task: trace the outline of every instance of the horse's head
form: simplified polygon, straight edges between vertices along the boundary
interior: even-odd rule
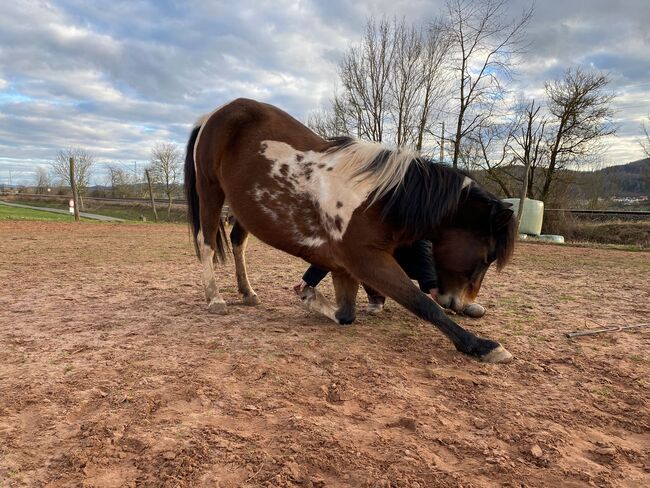
[[[465,304],[474,301],[480,289],[484,277],[490,265],[495,261],[499,271],[509,260],[513,253],[517,229],[516,220],[510,206],[484,190],[473,182],[469,187],[465,188],[461,194],[458,210],[449,223],[441,228],[434,242],[434,254],[439,277],[439,297],[441,304],[457,311],[461,311]]]

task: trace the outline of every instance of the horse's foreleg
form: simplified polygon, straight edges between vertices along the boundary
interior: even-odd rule
[[[356,298],[359,286],[359,282],[347,273],[333,272],[332,277],[335,290],[337,309],[335,316],[339,324],[344,325],[352,324],[356,317]]]
[[[383,294],[393,299],[419,317],[432,323],[442,331],[453,343],[458,350],[466,354],[476,357],[485,362],[496,363],[510,362],[512,355],[502,346],[498,342],[477,337],[454,322],[444,312],[430,297],[420,291],[413,283],[390,254],[383,251],[355,246],[348,258],[346,264],[348,270],[360,280]]]
[[[235,263],[236,274],[239,293],[243,296],[243,304],[252,306],[259,304],[258,296],[252,288],[248,279],[246,266],[245,253],[249,236],[249,232],[237,221],[235,221],[230,235]]]

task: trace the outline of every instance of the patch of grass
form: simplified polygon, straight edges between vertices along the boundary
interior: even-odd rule
[[[560,301],[565,302],[576,301],[577,299],[577,298],[571,295],[560,295],[559,298]]]
[[[118,218],[131,221],[145,222],[154,222],[154,217],[153,212],[149,204],[130,202],[105,202],[94,200],[85,200],[82,212],[86,212]],[[185,207],[173,206],[169,218],[167,215],[167,208],[165,205],[157,204],[158,223],[175,222],[185,222],[186,218]],[[67,202],[43,199],[28,199],[19,198],[12,200],[19,204],[61,209],[68,209]]]
[[[596,388],[590,391],[593,393],[593,394],[607,398],[612,398],[613,394],[612,390],[606,386],[601,386],[603,387]]]
[[[630,354],[628,357],[630,361],[637,363],[643,363],[650,364],[650,356],[645,357],[639,354]]]
[[[75,221],[71,215],[60,214],[43,211],[7,206],[0,204],[0,221],[4,220],[19,221],[47,221],[70,222]]]

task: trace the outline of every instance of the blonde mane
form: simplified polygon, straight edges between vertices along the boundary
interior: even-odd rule
[[[424,163],[419,152],[403,148],[391,149],[380,143],[349,139],[338,139],[328,151],[328,155],[335,160],[335,171],[349,179],[355,187],[363,186],[367,194],[371,196],[370,204],[374,203],[389,193],[403,183],[411,163],[420,165]]]

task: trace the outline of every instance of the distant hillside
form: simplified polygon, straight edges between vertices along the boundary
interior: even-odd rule
[[[622,199],[626,200],[648,198],[650,194],[650,157],[622,165],[609,167],[594,171],[581,171],[563,170],[559,172],[552,188],[556,193],[551,195],[551,201],[558,199],[566,204],[584,204],[588,201],[594,201],[596,196],[600,200]],[[506,183],[513,196],[518,196],[518,190],[524,170],[523,166],[508,166],[500,175],[501,180]],[[502,188],[489,178],[485,170],[473,171],[474,177],[485,185],[498,195],[504,195]],[[539,192],[543,178],[542,173],[536,178],[535,193]],[[513,176],[519,180],[513,180]]]
[[[609,167],[593,172],[576,172],[576,184],[580,185],[586,179],[595,177],[601,180],[601,191],[603,196],[635,197],[647,196],[650,195],[650,157],[623,165]]]

